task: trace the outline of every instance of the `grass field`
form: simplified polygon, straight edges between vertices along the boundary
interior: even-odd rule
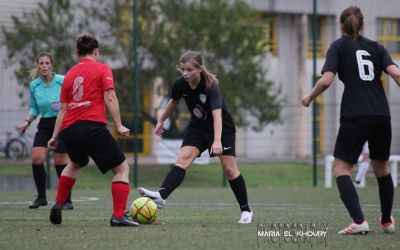
[[[303,164],[267,164],[260,170],[262,164],[250,164],[240,167],[247,181],[250,204],[255,213],[255,222],[249,225],[240,225],[236,223],[240,215],[237,203],[229,187],[221,188],[221,170],[216,165],[206,166],[197,166],[189,171],[183,185],[172,194],[165,209],[159,211],[159,217],[153,225],[143,225],[138,228],[111,228],[108,223],[112,211],[111,194],[109,187],[110,176],[98,176],[95,168],[84,170],[73,192],[73,198],[75,207],[74,211],[64,211],[62,224],[54,227],[48,220],[50,206],[31,211],[27,207],[33,197],[33,191],[0,191],[0,249],[312,249],[398,249],[400,242],[399,232],[389,236],[382,234],[378,226],[378,219],[380,215],[379,201],[376,185],[371,181],[367,187],[359,190],[360,199],[367,219],[373,232],[363,236],[338,236],[336,232],[349,224],[350,220],[341,202],[336,188],[329,189],[311,187],[311,168]],[[287,224],[294,228],[294,233],[299,231],[299,225],[306,227],[312,223],[320,230],[325,230],[324,226],[328,226],[326,237],[292,237],[287,242],[284,238],[258,237],[257,231]],[[147,166],[150,170],[140,169],[143,186],[157,187],[168,167]],[[24,169],[16,167],[12,171],[5,166],[0,166],[0,174],[23,173]],[[394,216],[399,218],[400,210],[395,206],[400,196],[396,192]],[[137,190],[132,188],[129,203],[138,197]],[[49,190],[48,197],[54,197],[55,190]],[[215,175],[212,179],[209,174]]]

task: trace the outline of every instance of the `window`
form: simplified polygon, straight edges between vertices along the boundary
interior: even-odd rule
[[[260,46],[262,46],[264,52],[270,52],[274,55],[277,55],[277,39],[276,24],[276,20],[275,16],[273,16],[263,15],[261,18],[265,36],[264,40],[260,42]]]
[[[317,16],[316,38],[316,56],[319,58],[324,57],[325,49],[325,43],[323,34],[324,34],[323,28],[325,24],[325,17],[323,17],[319,16],[318,18]],[[310,58],[313,56],[313,17],[309,16],[308,34],[307,49],[307,57]]]
[[[146,114],[139,114],[137,141],[138,139],[138,151],[139,155],[144,156],[150,155],[150,149],[151,129],[152,123],[147,117],[147,111],[150,104],[150,93],[147,93],[144,97],[142,104]],[[132,112],[128,112],[126,113],[121,113],[121,119],[123,125],[130,129],[131,134],[127,137],[121,135],[117,132],[115,127],[114,135],[118,143],[125,154],[129,155],[134,152],[134,118]]]
[[[133,105],[132,91],[130,85],[132,80],[129,76],[131,73],[130,69],[124,68],[122,69],[113,69],[115,84],[117,85],[116,90],[120,105],[120,109],[122,122],[123,125],[130,129],[131,133],[128,137],[120,136],[115,127],[110,130],[125,154],[130,155],[134,150],[134,119],[132,111]],[[151,134],[152,120],[151,116],[149,116],[151,108],[151,92],[150,87],[146,84],[142,84],[139,96],[139,100],[141,109],[139,115],[137,139],[138,139],[138,151],[141,156],[150,155],[151,147]],[[109,124],[113,126],[113,123]]]
[[[390,54],[396,57],[400,57],[400,20],[398,19],[378,19],[377,26],[377,40],[384,45]]]

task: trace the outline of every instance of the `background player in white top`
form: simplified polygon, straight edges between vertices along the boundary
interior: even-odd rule
[[[355,183],[356,187],[364,187],[365,185],[365,178],[368,171],[370,160],[369,155],[368,142],[364,144],[363,149],[361,155],[362,158],[360,163],[358,164],[359,166],[359,168],[356,175],[354,183]]]

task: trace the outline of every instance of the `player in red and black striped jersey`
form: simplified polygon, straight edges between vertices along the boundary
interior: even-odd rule
[[[66,73],[61,92],[61,109],[57,118],[52,138],[48,143],[48,148],[54,148],[59,134],[63,139],[71,160],[61,175],[54,204],[51,210],[49,219],[54,224],[60,224],[62,220],[61,209],[79,174],[80,169],[88,164],[90,156],[103,174],[110,170],[114,174],[111,188],[113,200],[113,212],[110,222],[110,226],[138,226],[139,224],[129,219],[125,215],[126,204],[130,190],[129,183],[129,166],[119,146],[106,127],[106,117],[105,113],[107,108],[116,126],[118,132],[125,136],[129,136],[129,129],[122,125],[121,120],[118,100],[115,93],[112,73],[109,66],[96,61],[99,55],[99,45],[97,39],[91,35],[83,35],[76,41],[76,49],[81,60]]]
[[[190,167],[195,159],[205,150],[209,151],[210,156],[218,156],[226,176],[239,204],[241,211],[241,217],[238,222],[242,224],[252,223],[253,213],[248,204],[247,194],[245,182],[237,167],[235,151],[235,127],[231,116],[225,106],[218,84],[218,79],[206,69],[203,62],[203,58],[200,53],[193,51],[188,51],[182,55],[178,67],[182,74],[175,82],[172,89],[172,94],[170,99],[154,130],[155,134],[160,135],[163,133],[163,123],[178,104],[180,99],[184,99],[191,115],[191,119],[185,132],[179,155],[175,163],[157,192],[151,191],[144,188],[139,188],[140,195],[149,197],[155,200],[159,208],[164,207],[167,198],[182,182],[184,178],[186,169]]]
[[[341,234],[352,234],[365,233],[369,232],[369,226],[363,215],[356,190],[351,179],[352,167],[356,163],[365,142],[369,143],[370,157],[373,169],[378,181],[382,215],[380,220],[384,233],[393,233],[395,229],[391,214],[393,202],[394,188],[388,160],[390,155],[391,135],[391,124],[389,107],[381,81],[382,71],[390,75],[400,87],[400,71],[391,58],[387,50],[377,42],[370,40],[361,35],[363,27],[363,16],[360,9],[355,6],[350,6],[341,13],[340,22],[342,37],[334,41],[328,50],[325,63],[322,70],[322,77],[316,84],[312,91],[302,99],[302,104],[307,107],[315,98],[330,86],[336,73],[344,85],[344,89],[341,106],[340,126],[334,152],[334,171],[341,198],[353,220],[352,225],[338,232]]]

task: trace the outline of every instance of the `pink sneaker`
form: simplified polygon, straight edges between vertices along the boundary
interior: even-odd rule
[[[363,234],[368,234],[369,230],[369,226],[367,221],[364,220],[361,224],[358,224],[354,223],[354,222],[347,227],[342,230],[338,232],[338,234],[343,235],[349,235],[360,234],[365,235]]]
[[[395,222],[393,218],[393,216],[391,216],[391,221],[384,224],[383,224],[380,222],[380,226],[382,229],[383,233],[385,233],[390,234],[395,232]],[[378,220],[380,221],[382,220]]]

